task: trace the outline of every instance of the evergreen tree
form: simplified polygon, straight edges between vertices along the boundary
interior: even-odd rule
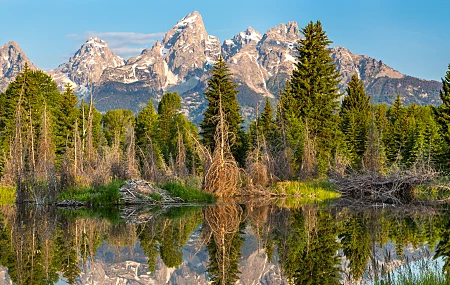
[[[440,134],[441,130],[433,115],[432,107],[428,106],[418,106],[413,104],[405,108],[405,120],[403,124],[407,132],[403,150],[402,151],[402,161],[406,166],[410,166],[419,161],[437,165],[441,161],[445,151],[445,139]]]
[[[370,97],[366,95],[363,83],[356,75],[353,75],[346,90],[348,95],[343,99],[340,113],[342,121],[341,122],[341,128],[345,138],[346,145],[348,149],[350,157],[353,167],[359,167],[361,160],[366,148],[367,136],[369,127],[370,115]]]
[[[285,88],[282,92],[280,98],[276,113],[276,125],[280,127],[276,130],[274,139],[270,142],[279,160],[284,161],[284,165],[279,163],[276,169],[281,168],[279,172],[276,171],[276,175],[285,179],[290,179],[298,174],[301,168],[304,149],[304,143],[306,131],[305,125],[303,119],[298,116],[296,108],[296,103],[290,85],[286,84]]]
[[[175,92],[168,92],[163,95],[158,105],[158,134],[159,144],[166,163],[168,163],[173,156],[175,152],[175,148],[173,140],[172,135],[173,130],[176,129],[176,117],[180,114],[181,104],[181,97]]]
[[[258,126],[260,127],[261,133],[265,138],[266,140],[270,140],[273,138],[276,127],[274,118],[274,114],[273,109],[270,102],[268,98],[266,98],[265,106],[263,112],[259,118],[258,119]]]
[[[135,132],[136,136],[136,145],[142,148],[149,143],[149,140],[152,140],[153,143],[156,143],[156,134],[158,130],[158,116],[155,110],[151,98],[147,104],[137,115]]]
[[[79,116],[80,110],[75,106],[79,103],[77,97],[74,93],[74,91],[69,83],[67,83],[63,94],[57,110],[56,126],[57,130],[55,143],[56,145],[56,150],[57,158],[60,159],[64,152],[66,148],[66,146],[70,148],[73,146],[73,140],[72,135],[74,130],[75,122]]]
[[[215,147],[215,142],[214,138],[218,121],[219,109],[220,101],[225,115],[225,119],[228,125],[229,137],[230,141],[234,142],[231,148],[232,154],[241,166],[244,164],[246,154],[248,147],[246,135],[242,126],[243,120],[239,112],[240,108],[236,97],[238,92],[237,88],[237,84],[233,83],[230,71],[221,55],[211,71],[212,77],[208,80],[207,89],[204,95],[208,101],[208,105],[204,114],[204,118],[200,125],[201,129],[202,143],[213,152]]]
[[[127,127],[133,125],[134,121],[134,118],[131,110],[119,109],[111,110],[107,111],[103,117],[103,128],[105,137],[107,141],[110,146],[114,145],[115,143],[119,143],[122,148],[124,144],[126,131]]]
[[[54,126],[57,111],[57,107],[61,99],[61,95],[56,84],[51,77],[42,71],[30,71],[26,65],[22,73],[18,75],[14,81],[10,83],[6,91],[0,94],[0,101],[2,105],[0,109],[1,126],[0,137],[0,160],[8,156],[11,142],[14,134],[22,138],[20,145],[23,150],[22,154],[27,153],[24,159],[17,158],[25,163],[27,171],[34,171],[36,162],[36,151],[38,141],[42,115],[44,108],[43,102],[47,102],[46,106],[50,119],[49,126]],[[56,133],[56,128],[52,128],[50,132],[53,140]],[[4,161],[0,161],[0,171],[3,171]],[[16,124],[20,121],[20,125]]]
[[[268,148],[273,149],[272,145],[276,145],[277,128],[275,119],[274,118],[274,111],[272,106],[268,98],[266,98],[264,109],[260,116],[254,121],[250,124],[249,131],[249,137],[252,141],[253,149],[264,140]]]
[[[388,162],[393,163],[400,162],[402,158],[401,156],[405,141],[407,133],[407,129],[405,127],[405,114],[401,99],[398,94],[394,103],[389,109],[387,113],[387,116],[389,123],[388,129],[387,129],[383,138],[386,149],[386,155]]]
[[[198,134],[196,126],[191,122],[189,122],[181,112],[181,97],[175,92],[164,94],[158,106],[158,129],[156,135],[158,142],[158,148],[160,149],[166,163],[172,166],[178,175],[185,175],[188,169],[193,170],[196,166],[198,159],[194,149],[194,138],[198,138]]]
[[[442,80],[443,87],[440,93],[440,97],[443,103],[437,108],[436,113],[438,122],[441,126],[442,130],[442,134],[445,139],[448,149],[450,149],[450,63],[448,69],[445,76]],[[445,158],[443,158],[444,162],[446,163],[450,161],[450,152],[447,151]]]
[[[55,240],[55,260],[59,266],[59,270],[66,279],[69,284],[75,284],[76,279],[81,275],[81,270],[78,266],[78,258],[76,245],[75,241],[75,237],[71,234],[67,235],[68,234],[59,228]]]
[[[338,118],[336,112],[338,109],[338,100],[340,96],[338,84],[340,76],[330,56],[330,52],[327,48],[331,42],[328,38],[319,21],[315,23],[311,22],[301,30],[305,38],[298,44],[298,61],[295,66],[290,82],[287,83],[289,94],[283,94],[288,100],[282,99],[280,104],[287,104],[282,106],[284,110],[294,114],[296,117],[301,118],[304,122],[307,120],[312,137],[316,137],[317,147],[317,157],[319,174],[323,175],[327,170],[333,149],[335,148],[339,137]]]

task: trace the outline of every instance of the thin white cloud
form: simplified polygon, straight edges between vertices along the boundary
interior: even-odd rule
[[[143,48],[138,48],[140,47],[135,48],[131,47],[120,47],[118,48],[114,48],[113,51],[117,54],[121,55],[122,54],[129,55],[133,55],[140,54],[145,47]]]
[[[88,31],[82,34],[67,34],[66,36],[77,40],[84,41],[92,37],[97,37],[107,42],[109,47],[117,54],[125,58],[139,54],[142,50],[146,48],[150,48],[157,40],[161,40],[165,34],[161,32],[155,33],[147,33],[124,32],[104,32]]]

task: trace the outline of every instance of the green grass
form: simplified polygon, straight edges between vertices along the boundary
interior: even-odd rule
[[[336,192],[334,185],[330,182],[325,180],[312,180],[310,181],[295,181],[279,182],[272,188],[275,193],[282,195],[292,196],[297,198],[301,203],[318,202],[323,202],[329,200],[335,199],[340,197],[340,193]]]
[[[0,205],[10,204],[14,204],[15,203],[15,199],[16,189],[13,187],[0,186]]]
[[[434,201],[438,200],[442,200],[449,199],[450,197],[450,189],[445,187],[433,186],[419,186],[415,188],[414,192],[416,197],[420,200],[434,200]]]
[[[441,271],[431,270],[415,274],[413,273],[409,273],[405,275],[400,275],[388,281],[379,281],[375,282],[375,285],[445,285],[450,284],[446,279],[445,275]]]
[[[119,188],[125,183],[122,181],[113,181],[108,184],[104,186],[97,188],[92,187],[82,188],[72,188],[60,194],[56,199],[56,201],[70,200],[74,200],[86,203],[86,204],[94,207],[99,206],[118,205],[120,197]]]
[[[170,196],[174,197],[178,197],[182,199],[186,202],[203,202],[212,203],[216,201],[216,197],[215,196],[201,191],[196,188],[175,182],[170,182],[161,186],[161,188],[167,191]]]
[[[439,285],[450,284],[446,279],[445,273],[444,275],[441,265],[435,260],[428,259],[424,259],[416,262],[406,264],[400,267],[393,272],[388,273],[386,276],[383,276],[383,280],[377,281],[373,285]]]

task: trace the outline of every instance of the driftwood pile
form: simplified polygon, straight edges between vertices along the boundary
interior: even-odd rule
[[[166,190],[160,188],[146,181],[142,180],[130,180],[119,189],[121,196],[121,203],[128,205],[132,204],[155,203],[175,203],[183,202],[185,201],[178,197],[172,197],[168,194]],[[153,199],[156,195],[162,199]],[[153,193],[155,196],[151,197]]]
[[[384,175],[375,173],[361,173],[336,180],[337,190],[342,194],[343,198],[348,198],[368,204],[376,203],[395,204],[406,204],[415,201],[414,192],[416,186],[429,184],[439,173],[431,169],[414,169],[406,171],[397,171],[388,175]]]

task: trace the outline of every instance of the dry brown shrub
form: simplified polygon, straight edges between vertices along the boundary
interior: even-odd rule
[[[265,187],[269,184],[269,180],[268,169],[267,165],[262,162],[260,158],[260,153],[258,149],[256,149],[250,153],[247,158],[247,166],[246,170],[249,180],[249,184],[251,185]]]
[[[216,158],[217,156],[213,154],[213,161],[210,166],[205,175],[204,179],[203,190],[208,193],[213,193],[220,197],[230,197],[238,194],[239,175],[240,173],[239,168],[234,158],[228,159],[224,159]]]
[[[203,190],[208,193],[213,193],[220,197],[230,197],[238,194],[238,187],[240,180],[240,170],[238,165],[231,152],[229,137],[233,138],[233,134],[228,132],[228,126],[224,118],[224,114],[220,105],[219,119],[219,123],[216,128],[215,139],[215,148],[212,156],[209,156],[211,159],[210,163],[203,163],[207,166],[204,177]]]

